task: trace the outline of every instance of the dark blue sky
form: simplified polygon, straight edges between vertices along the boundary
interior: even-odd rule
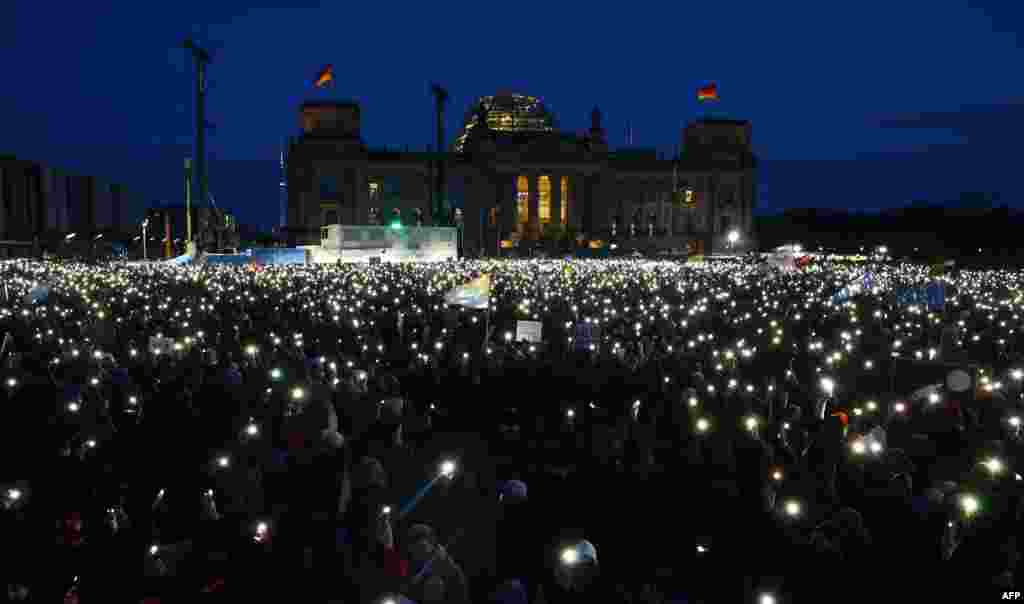
[[[763,160],[761,209],[812,206],[877,208],[900,205],[913,198],[950,199],[963,190],[996,191],[1011,205],[1024,205],[1017,153],[1024,126],[1024,10],[1018,2],[934,0],[836,2],[576,3],[333,3],[293,2],[281,7],[233,2],[43,2],[10,0],[0,10],[0,151],[123,182],[155,199],[180,200],[180,162],[192,145],[192,64],[179,43],[189,33],[217,52],[210,73],[209,118],[217,127],[210,137],[211,185],[218,202],[235,210],[243,221],[269,226],[277,216],[275,163],[280,138],[297,131],[296,106],[306,97],[352,97],[363,103],[364,135],[369,144],[424,147],[431,141],[430,80],[442,82],[451,94],[449,141],[472,100],[503,88],[541,96],[566,130],[584,130],[594,104],[603,110],[612,145],[623,143],[626,121],[633,123],[635,145],[674,151],[682,124],[700,113],[694,90],[706,80],[717,81],[722,99],[715,111],[753,121],[755,149]],[[310,81],[324,63],[335,64],[337,82],[330,92],[312,91]]]

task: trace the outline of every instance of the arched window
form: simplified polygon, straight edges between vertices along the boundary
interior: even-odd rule
[[[517,178],[517,220],[519,224],[527,224],[529,217],[529,180],[527,176],[522,175]]]

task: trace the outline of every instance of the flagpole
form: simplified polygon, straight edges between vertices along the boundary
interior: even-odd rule
[[[186,245],[187,253],[194,253],[192,248],[193,244],[192,231],[191,208],[191,171],[192,165],[191,158],[185,157],[185,179],[186,213]]]
[[[193,40],[187,39],[184,43],[184,48],[190,51],[194,59],[196,71],[195,88],[195,168],[195,173],[199,202],[204,203],[207,197],[205,142],[206,123],[205,118],[205,101],[207,92],[206,75],[206,69],[212,58],[209,52],[195,44]]]
[[[490,332],[490,306],[488,300],[488,306],[485,311],[485,334],[483,344],[484,349],[486,352],[487,342]]]

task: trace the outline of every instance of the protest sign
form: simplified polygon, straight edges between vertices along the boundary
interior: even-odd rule
[[[170,338],[155,336],[150,336],[149,343],[150,351],[156,354],[171,354],[174,350],[174,340]]]
[[[962,369],[957,368],[952,370],[947,376],[946,381],[947,387],[951,392],[960,393],[965,392],[970,389],[972,381],[971,377],[967,372]]]
[[[930,310],[942,310],[945,306],[945,285],[940,282],[933,282],[924,287],[912,287],[902,288],[896,292],[896,296],[897,304],[901,306],[921,305],[926,307]]]
[[[890,391],[899,394],[911,393],[925,387],[945,383],[947,389],[952,392],[960,392],[969,388],[971,383],[976,383],[976,377],[978,370],[977,365],[901,358],[892,360],[892,368],[890,372]]]
[[[538,343],[542,341],[542,323],[538,321],[525,321],[519,320],[516,326],[516,340],[534,343]]]
[[[595,343],[599,336],[599,327],[590,323],[582,322],[577,324],[575,328],[574,347],[575,351],[589,351],[590,345]]]
[[[929,310],[942,310],[945,306],[945,285],[940,282],[932,282],[926,288],[926,300]]]
[[[32,289],[24,298],[24,303],[29,304],[37,304],[45,302],[48,298],[50,293],[50,286],[39,284],[32,288]]]

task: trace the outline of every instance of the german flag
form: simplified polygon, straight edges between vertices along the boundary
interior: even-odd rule
[[[314,81],[314,87],[321,88],[327,86],[334,80],[333,71],[333,65],[328,64],[319,72]]]
[[[710,83],[697,90],[697,97],[699,101],[718,101],[719,99],[717,84],[713,83]]]

